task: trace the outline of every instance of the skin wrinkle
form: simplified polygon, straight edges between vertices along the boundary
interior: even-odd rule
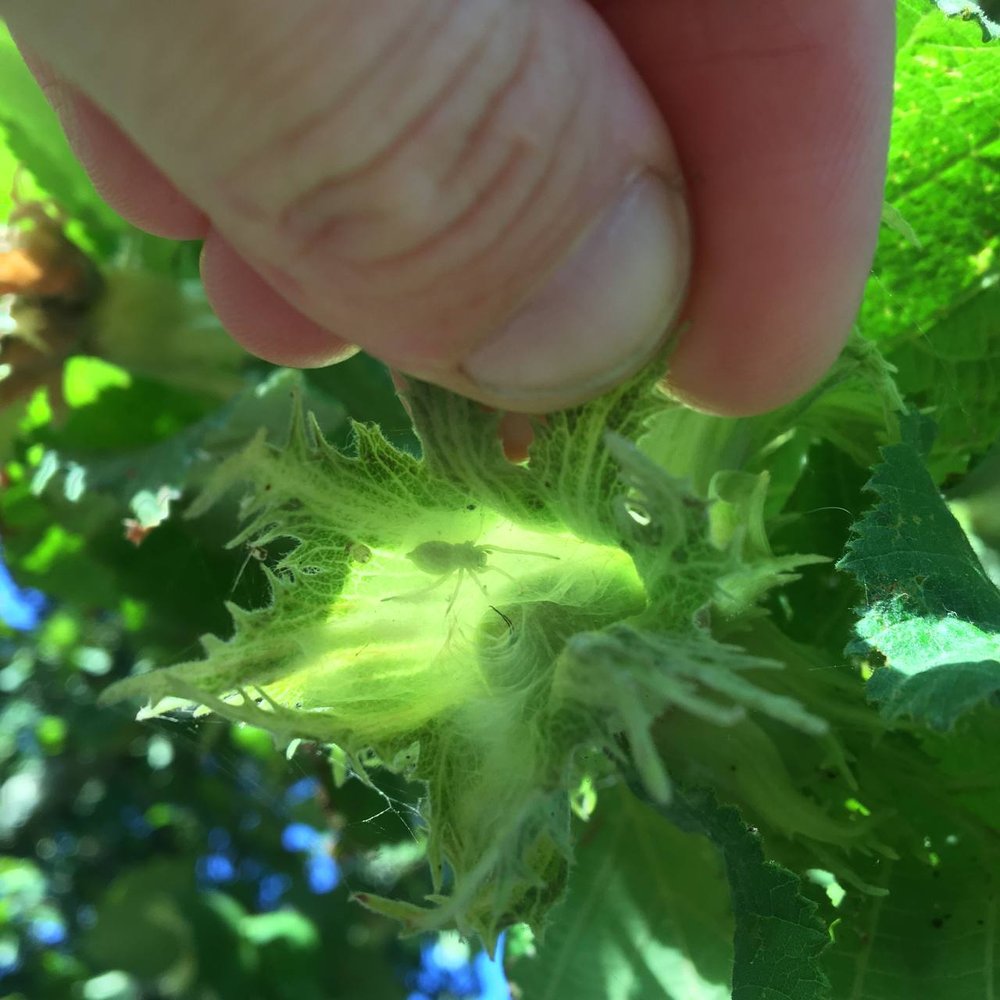
[[[545,171],[523,200],[522,204],[515,214],[493,238],[476,253],[456,259],[455,265],[447,271],[434,271],[428,278],[427,289],[446,284],[448,290],[447,310],[463,318],[472,308],[487,314],[487,327],[489,323],[488,309],[492,300],[509,301],[513,291],[520,291],[521,282],[519,272],[524,263],[524,257],[512,252],[509,259],[519,262],[520,267],[511,266],[512,274],[501,279],[494,269],[488,286],[479,281],[457,282],[448,286],[447,280],[473,265],[489,264],[498,243],[512,233],[522,229],[521,222],[536,204],[536,196],[548,181],[559,158],[554,155],[547,158]],[[465,330],[466,338],[455,345],[455,350],[443,356],[439,345],[432,341],[433,364],[445,369],[458,362],[466,350],[470,332]],[[525,230],[522,242],[527,245],[526,253],[533,251],[535,256],[544,259],[548,256],[541,248],[542,244],[534,230]],[[564,231],[568,242],[572,224],[568,222],[559,232],[540,224],[538,228],[555,241],[561,240]],[[419,340],[415,335],[408,346],[412,355],[420,356]],[[553,210],[555,218],[567,218],[573,213]],[[474,342],[478,344],[486,333],[477,333]],[[512,310],[508,307],[505,311],[509,314]],[[494,305],[490,312],[497,312]],[[520,292],[522,300],[526,293]]]
[[[577,218],[577,213],[572,207],[578,200],[575,194],[580,183],[574,178],[586,178],[590,172],[590,166],[583,158],[577,163],[574,174],[563,180],[559,187],[565,194],[564,202],[555,197],[546,199],[539,194],[551,180],[551,169],[561,164],[559,155],[565,134],[571,134],[578,118],[587,102],[583,98],[569,105],[569,113],[559,129],[557,141],[550,146],[551,152],[549,164],[536,187],[541,204],[552,204],[552,214],[555,220],[566,219],[561,229],[555,232],[551,224],[539,220],[536,228],[549,237],[552,244],[570,247],[582,238],[594,218],[603,215],[618,188],[610,188],[603,198],[595,200],[595,213],[581,222]],[[534,281],[507,313],[514,314],[537,288],[541,286],[550,273],[561,265],[562,257],[558,257],[549,267],[537,273]],[[513,230],[522,217],[530,212],[534,201],[527,198],[521,211],[504,229],[504,235]],[[528,248],[536,248],[544,242],[529,235],[527,239],[528,247],[523,252],[530,252]],[[511,251],[508,258],[524,262],[522,254]],[[627,187],[633,179],[631,174],[621,187]],[[542,260],[550,259],[551,253],[541,253]],[[500,241],[499,237],[488,245],[488,250]],[[487,258],[486,250],[475,260]],[[465,265],[471,261],[466,256]]]
[[[411,297],[441,288],[442,279],[456,270],[461,270],[468,259],[456,259],[454,266],[448,271],[432,268],[416,283],[411,281],[404,284],[402,274],[392,283],[392,299],[400,296]],[[409,261],[423,258],[425,248],[419,248],[408,255],[390,260],[376,262],[365,266],[363,276],[375,275],[378,288],[377,298],[385,298],[381,291],[384,286],[387,272]],[[451,287],[448,292],[448,303],[452,310],[461,313],[470,302],[478,302],[487,296],[503,295],[503,284],[495,280],[486,292],[478,292],[474,295],[462,297],[458,290],[467,287],[468,283]],[[283,289],[294,294],[299,292],[301,286],[284,271],[273,266],[259,267],[260,271],[275,288]],[[524,158],[512,156],[512,166]],[[359,309],[364,307],[364,299],[358,302]],[[358,284],[362,279],[362,275],[358,274]]]
[[[385,73],[385,66],[394,56],[416,47],[422,53],[461,0],[447,0],[439,17],[428,20],[423,9],[417,6],[414,16],[405,21],[399,30],[392,32],[382,47],[333,95],[325,95],[319,107],[304,115],[278,114],[279,132],[267,134],[257,148],[239,159],[220,180],[218,194],[236,209],[237,213],[252,224],[270,227],[279,208],[262,208],[259,204],[260,191],[246,199],[239,194],[246,178],[269,174],[287,176],[287,163],[316,162],[324,167],[324,176],[313,183],[320,185],[329,175],[328,166],[318,158],[307,155],[309,145],[317,136],[321,137],[332,121],[349,107]],[[301,64],[291,70],[297,77],[292,92],[298,92],[301,83],[302,68]],[[320,78],[328,76],[324,59],[318,65]],[[414,30],[417,25],[423,25],[423,31]],[[346,167],[348,174],[357,167]],[[277,88],[268,86],[273,93]]]
[[[592,165],[581,159],[572,175],[560,179],[558,189],[565,197],[544,198],[544,189],[553,183],[553,174],[565,161],[561,159],[561,153],[587,105],[586,98],[567,104],[567,112],[557,128],[554,141],[547,145],[547,154],[544,167],[516,210],[510,211],[499,229],[483,226],[471,232],[487,235],[488,241],[475,250],[464,246],[455,267],[445,271],[435,271],[431,276],[432,281],[440,278],[443,285],[458,269],[470,273],[475,265],[490,261],[491,256],[499,253],[497,248],[514,233],[522,231],[521,247],[508,248],[508,252],[499,256],[518,264],[518,271],[523,267],[525,256],[533,251],[544,260],[549,257],[549,252],[539,252],[542,247],[564,243],[569,246],[579,238],[581,225],[572,207],[577,203],[578,178],[587,178]],[[538,217],[534,228],[523,230],[522,221],[538,204],[550,206],[554,223]],[[494,272],[491,276],[494,287],[491,291],[501,291],[506,298],[508,282],[501,283]],[[470,302],[481,300],[480,296],[454,299],[460,311],[466,308]],[[594,199],[596,214],[602,214],[608,200],[607,196]],[[508,314],[517,310],[529,293],[521,293],[520,300],[507,310]],[[586,74],[581,74],[581,86],[586,86],[592,78]],[[560,219],[566,220],[560,230],[553,229]],[[571,92],[580,95],[580,88],[571,88]],[[466,283],[448,287],[462,288],[470,283]],[[587,219],[581,224],[585,228],[591,220]],[[391,260],[381,263],[391,264]]]
[[[490,233],[484,233],[488,237],[478,250],[470,252],[463,258],[466,266],[478,265],[495,255],[499,246],[506,242],[511,235],[522,229],[524,218],[540,203],[544,204],[542,193],[551,183],[554,173],[560,165],[559,150],[564,136],[569,133],[577,115],[578,105],[574,105],[556,131],[556,140],[550,147],[542,168],[516,208],[508,214],[507,221]],[[454,277],[454,271],[442,273],[443,278]],[[557,218],[562,214],[557,212]]]
[[[553,141],[548,145],[543,167],[515,210],[507,212],[507,219],[497,228],[482,227],[483,234],[488,238],[476,251],[464,247],[459,266],[467,270],[496,254],[498,249],[511,235],[521,230],[524,219],[538,204],[547,204],[543,191],[553,183],[553,174],[562,163],[561,152],[578,119],[585,101],[581,100],[568,104],[568,112],[556,128]],[[563,218],[568,219],[567,228],[573,225],[572,219],[573,211],[564,211],[563,204],[553,199],[547,203],[553,205],[552,215],[557,219]],[[541,242],[533,230],[525,230],[524,242],[530,247],[538,247]],[[538,218],[535,229],[550,235],[553,231],[551,225]],[[521,252],[510,252],[510,260],[523,263],[527,247]],[[567,192],[575,190],[576,184],[563,178],[559,188]],[[586,176],[586,167],[582,164],[576,174]],[[452,276],[454,271],[441,272],[442,279]],[[566,197],[568,202],[573,203],[574,198]]]
[[[531,207],[530,201],[525,201],[525,212],[530,211]],[[502,234],[497,234],[497,241],[501,240],[506,234],[506,232]],[[547,178],[549,172],[547,167],[544,177]],[[584,173],[584,171],[581,167],[580,173]],[[548,235],[551,237],[551,231]],[[513,225],[510,226],[513,228]]]
[[[422,337],[417,333],[409,338],[406,347],[406,362],[419,362],[427,372],[436,371],[446,372],[456,366],[460,369],[466,354],[487,339],[497,320],[506,320],[518,312],[562,262],[560,257],[550,264],[553,254],[539,242],[528,242],[535,261],[526,268],[522,257],[520,268],[511,267],[511,274],[502,280],[494,274],[492,283],[470,282],[456,288],[471,290],[463,295],[457,290],[452,293],[448,311],[462,319],[472,309],[488,317],[478,330],[458,329],[454,338],[446,343],[447,354],[435,339],[431,340],[424,355]],[[590,219],[586,220],[583,227],[574,218],[571,210],[555,216],[567,220],[559,229],[544,231],[551,243],[570,248],[586,234]],[[525,285],[520,272],[526,270],[535,275],[533,281]],[[497,301],[504,304],[498,310]],[[406,367],[401,359],[398,366]]]
[[[460,57],[452,60],[454,49],[448,53],[449,63],[437,60],[438,67],[447,67],[446,75],[419,73],[421,62],[435,62],[430,56],[448,25],[462,10],[459,2],[452,0],[440,16],[429,22],[421,20],[422,31],[412,30],[400,38],[397,47],[367,80],[367,90],[359,89],[350,100],[342,100],[339,94],[332,104],[324,100],[305,125],[301,116],[293,116],[294,124],[283,131],[279,140],[263,151],[258,162],[243,165],[252,187],[256,187],[255,179],[270,174],[270,160],[303,165],[301,177],[284,169],[285,183],[274,192],[276,201],[267,220],[281,232],[294,231],[296,211],[306,217],[330,191],[368,180],[446,99],[448,88],[455,85],[489,37],[484,30]],[[432,81],[412,95],[413,87],[402,90],[406,97],[384,106],[394,78],[408,76]],[[358,217],[369,209],[352,209]],[[357,117],[359,107],[365,110],[363,120]],[[354,137],[351,143],[343,142],[345,136]]]
[[[506,159],[495,172],[477,191],[476,197],[471,199],[459,215],[445,222],[444,226],[431,234],[422,241],[395,254],[364,261],[365,268],[373,274],[385,273],[414,261],[426,261],[439,250],[451,243],[457,232],[478,232],[485,227],[474,226],[476,218],[488,212],[501,193],[511,186],[511,179],[526,159],[526,149],[515,146],[509,152]],[[439,283],[448,273],[435,266],[427,276],[427,284],[402,286],[406,292],[418,294]],[[464,257],[456,263],[460,269],[468,265],[468,258]],[[338,225],[336,219],[330,226]]]
[[[509,96],[523,83],[528,69],[537,50],[536,42],[537,32],[529,30],[526,34],[526,42],[519,47],[519,53],[512,70],[492,91],[483,108],[476,118],[475,124],[467,133],[461,146],[449,167],[445,169],[438,181],[439,186],[448,187],[462,173],[472,156],[492,134],[492,129]]]
[[[282,72],[275,57],[265,86],[270,93],[294,92],[303,86],[304,70],[311,70],[329,84],[326,66],[329,53],[341,51],[344,26],[341,19],[323,18],[327,30],[319,31],[314,13],[303,14],[302,20],[307,22],[304,27],[297,23],[293,30],[286,31],[286,38],[273,40],[272,50],[283,46],[288,53],[287,66]],[[339,83],[338,92],[332,103],[324,102],[318,111],[300,120],[297,127],[303,132],[318,119],[338,111],[377,76],[383,64],[400,45],[413,34],[414,25],[426,19],[421,6],[415,6],[409,17],[403,19],[397,29],[387,33],[380,30],[381,43],[375,52],[362,58],[359,69],[348,78]],[[272,141],[269,148],[280,147],[283,139],[279,136]],[[281,23],[284,19],[275,19],[270,24]],[[252,163],[253,157],[249,156],[247,162]]]
[[[516,206],[505,212],[498,227],[484,225],[477,228],[464,227],[464,231],[484,237],[477,247],[462,246],[460,257],[455,266],[447,270],[435,268],[429,279],[434,282],[454,276],[456,270],[466,270],[490,257],[512,232],[520,229],[524,218],[538,202],[545,203],[541,193],[551,180],[553,171],[560,163],[559,155],[565,137],[571,130],[578,117],[581,101],[568,105],[568,112],[555,130],[555,141],[547,145],[546,155],[541,169]],[[429,256],[437,243],[463,228],[456,224],[470,219],[465,212],[449,229],[438,234],[421,248],[423,257]],[[527,139],[519,140],[509,157],[519,162],[530,164],[533,158],[528,154],[537,144]],[[381,259],[372,266],[378,269],[389,269],[412,255],[406,254]],[[486,210],[489,206],[489,186],[480,199],[481,205],[472,204],[469,208]],[[536,245],[537,239],[533,234],[528,241],[529,245]],[[523,260],[521,254],[511,253],[511,259]],[[406,291],[423,290],[419,287],[407,286]],[[556,218],[569,214],[555,211]],[[562,188],[572,188],[572,184],[563,183]],[[506,172],[508,168],[506,163],[502,171]],[[550,228],[541,226],[542,232]]]
[[[495,255],[497,247],[515,230],[520,229],[523,219],[537,202],[539,193],[549,181],[558,159],[554,152],[545,159],[543,169],[526,191],[515,209],[504,214],[506,219],[502,226],[495,228],[481,226],[471,231],[486,238],[475,250],[464,247],[460,257],[456,257],[455,266],[445,270],[437,269],[429,279],[435,283],[455,277],[456,272],[466,271]],[[434,250],[434,243],[450,238],[459,230],[470,232],[469,227],[456,224],[467,221],[473,216],[465,215],[446,231],[438,234],[433,242],[422,247],[425,256]],[[508,162],[511,167],[532,162],[532,158],[524,147],[513,149]],[[375,266],[389,268],[400,262],[400,258],[386,258]],[[484,197],[481,205],[470,206],[471,210],[480,210],[485,212],[492,198]],[[500,186],[496,184],[494,191],[500,190]],[[502,173],[508,173],[506,164]]]
[[[428,122],[438,114],[460,88],[462,80],[472,72],[489,42],[489,25],[486,30],[454,72],[433,96],[430,104],[398,134],[373,156],[347,173],[326,178],[314,188],[300,194],[280,213],[277,224],[280,232],[291,233],[301,232],[291,255],[308,257],[333,238],[336,232],[348,219],[353,222],[373,214],[371,208],[346,215],[341,211],[304,231],[298,220],[308,220],[312,215],[329,216],[329,212],[315,210],[331,193],[335,195],[351,185],[363,188],[387,163],[397,163],[402,160],[401,149],[415,142]],[[349,247],[342,246],[337,254],[347,262],[366,265],[376,263],[382,255],[371,257],[352,255]],[[405,248],[399,252],[405,256],[410,250]]]
[[[439,266],[426,266],[419,269],[419,273],[410,265],[424,263],[432,248],[429,244],[419,246],[395,257],[366,263],[363,272],[365,283],[373,279],[379,290],[375,295],[378,300],[385,299],[384,286],[391,284],[391,297],[403,296],[407,297],[420,296],[434,293],[443,294],[442,285],[447,276],[467,266],[468,258],[459,259],[455,253],[450,255],[455,261],[454,266],[445,271]],[[507,162],[498,173],[494,187],[498,190],[504,187],[503,181],[526,159],[515,149]],[[490,208],[491,190],[485,189],[481,200],[473,203],[468,210],[473,215]],[[461,298],[458,290],[460,286],[452,286],[446,293],[452,306],[459,306],[469,300]],[[435,233],[432,242],[444,245],[453,234],[449,233]],[[388,279],[393,270],[402,270],[391,283]],[[364,308],[365,299],[358,300],[358,308]],[[357,288],[362,284],[362,275],[358,274]],[[490,294],[497,294],[495,286],[490,289]]]
[[[445,327],[439,325],[425,348],[419,332],[408,334],[405,359],[397,355],[396,362],[404,366],[404,360],[421,365],[425,374],[433,370],[446,371],[449,365],[460,361],[469,344],[481,343],[491,323],[508,318],[520,308],[549,273],[558,267],[563,255],[552,251],[553,247],[569,247],[579,240],[594,217],[606,211],[619,187],[617,179],[601,193],[593,192],[585,198],[594,205],[594,212],[581,220],[579,180],[593,174],[591,162],[584,156],[572,160],[573,173],[559,179],[552,197],[538,199],[550,212],[552,219],[532,218],[533,228],[521,230],[521,247],[508,247],[499,259],[511,262],[512,275],[507,279],[499,278],[494,269],[487,284],[474,278],[451,286],[445,281],[439,283],[448,290],[448,301],[441,306],[445,313]],[[439,337],[444,329],[450,332],[448,314],[460,318],[474,308],[488,319],[481,332],[458,326],[454,341]],[[569,113],[559,129],[570,132],[587,108],[588,100],[580,95],[581,88],[571,89],[578,99],[567,105]],[[549,145],[553,167],[565,166],[560,154],[562,141]],[[596,86],[597,73],[581,73],[581,87]],[[593,71],[593,61],[585,58],[590,54],[584,49],[572,65],[588,66]],[[586,146],[587,152],[598,158],[603,155],[604,146]],[[674,167],[667,181],[676,189],[679,184]],[[471,264],[469,257],[463,253],[464,270],[469,273]],[[527,201],[520,215],[529,215],[533,204]],[[436,338],[442,339],[449,350],[445,353]],[[527,285],[522,277],[526,273],[533,275]],[[513,231],[515,223],[509,223],[503,228]],[[531,255],[532,261],[525,262],[525,255]],[[393,288],[404,287],[393,281]],[[498,312],[497,302],[504,304]]]
[[[390,283],[386,271],[388,265],[398,263],[395,258],[390,262],[380,262],[373,265],[382,275],[382,283],[391,284],[395,292],[410,294],[440,289],[447,292],[447,300],[438,307],[445,311],[445,324],[450,323],[447,313],[457,317],[456,326],[466,326],[454,350],[444,354],[438,345],[434,366],[444,367],[458,361],[470,342],[479,343],[488,330],[488,323],[483,325],[482,331],[468,329],[467,321],[461,325],[462,314],[478,307],[485,312],[490,309],[489,302],[505,302],[500,314],[495,304],[491,311],[495,320],[503,319],[517,309],[529,294],[516,272],[508,279],[501,279],[493,272],[484,291],[479,290],[480,281],[468,281],[449,286],[440,266],[423,267],[426,277],[417,284],[403,276],[395,276]],[[543,205],[552,204],[552,216],[568,220],[558,231],[539,220],[534,230],[527,232],[521,242],[526,244],[525,251],[539,259],[539,273],[548,273],[550,253],[542,252],[560,243],[571,245],[589,220],[582,223],[576,219],[575,181],[561,180],[558,191],[566,193],[565,198],[554,200],[539,199]],[[513,218],[503,220],[502,231],[492,237],[489,244],[478,253],[472,253],[463,246],[461,254],[449,254],[455,262],[447,274],[462,266],[468,271],[473,259],[480,261],[498,241],[507,236],[531,210],[532,203],[529,196]],[[549,180],[553,166],[557,166],[561,142],[548,145],[547,163],[540,184]],[[586,101],[578,101],[568,105],[569,113],[565,122],[559,126],[561,132],[572,127]],[[512,261],[511,270],[535,270],[524,266],[524,255],[511,251],[500,258]],[[464,231],[476,236],[494,228],[466,226]],[[587,176],[587,162],[575,163],[577,176]],[[602,209],[607,197],[589,199]],[[365,277],[370,277],[374,269],[366,268]],[[422,257],[426,259],[428,248],[424,245]],[[590,83],[591,77],[585,74],[582,81]],[[356,305],[363,308],[363,300],[357,300]],[[348,280],[347,284],[357,287],[354,281]],[[468,294],[460,294],[463,289],[470,289]],[[484,201],[483,211],[489,207]],[[559,211],[560,204],[567,210]]]
[[[420,359],[427,369],[438,368],[445,370],[457,363],[468,349],[469,342],[479,344],[488,332],[497,309],[489,301],[494,300],[510,303],[514,294],[518,296],[513,306],[505,305],[504,314],[509,315],[516,310],[548,272],[540,265],[550,257],[549,244],[572,244],[579,236],[579,223],[574,219],[575,212],[555,200],[548,202],[542,197],[542,204],[551,204],[551,214],[555,220],[566,220],[558,230],[539,217],[534,228],[522,231],[523,253],[512,250],[500,259],[511,260],[509,276],[502,278],[492,269],[489,283],[475,280],[448,285],[445,279],[456,270],[468,271],[471,263],[491,265],[490,254],[496,248],[490,243],[473,257],[463,256],[450,272],[432,271],[427,280],[426,288],[447,287],[447,312],[463,318],[472,308],[482,312],[487,318],[482,331],[461,330],[449,352],[444,354],[436,339],[439,331],[435,331],[426,355],[418,333],[411,336],[407,345],[407,357]],[[522,208],[504,228],[504,234],[513,233],[522,228],[519,224],[536,202],[526,197]],[[538,264],[528,263],[527,271],[537,272],[535,282],[525,291],[519,274],[525,269],[525,255],[530,255]],[[559,162],[554,148],[543,176],[534,190],[539,192]],[[566,191],[565,201],[571,205],[575,200],[571,194],[573,184],[561,184],[560,189]],[[393,283],[394,288],[404,287],[407,293],[426,287]],[[570,120],[575,119],[579,105],[572,105]],[[586,175],[582,166],[579,173]]]

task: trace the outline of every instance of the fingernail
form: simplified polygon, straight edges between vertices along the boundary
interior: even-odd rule
[[[688,215],[682,194],[651,173],[642,173],[627,186],[617,201],[585,231],[567,258],[533,298],[513,318],[495,338],[472,354],[463,365],[466,375],[513,409],[520,403],[527,409],[546,399],[551,409],[581,401],[621,381],[651,358],[665,338],[685,295],[690,262]]]

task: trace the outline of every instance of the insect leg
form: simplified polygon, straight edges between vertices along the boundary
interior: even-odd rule
[[[463,568],[459,568],[457,572],[458,578],[447,607],[445,613],[446,617],[451,611],[457,598],[466,570]]]
[[[451,574],[447,573],[442,575],[433,583],[426,587],[383,598],[381,602],[403,599],[413,599],[434,590],[449,578]]]
[[[517,582],[516,578],[504,570],[497,566],[490,564],[486,569],[500,574],[510,581],[516,584]],[[483,590],[483,591],[485,595],[485,590]]]
[[[470,575],[476,584],[483,596],[489,601],[489,595],[485,586],[479,578],[478,574],[470,570]],[[496,567],[486,567],[489,569],[496,569]]]
[[[522,550],[505,548],[491,545],[484,546],[490,553],[494,552],[519,555],[534,556],[558,560],[560,557],[547,553],[535,551]]]

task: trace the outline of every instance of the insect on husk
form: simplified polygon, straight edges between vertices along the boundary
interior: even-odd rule
[[[545,553],[505,548],[489,545],[477,545],[472,542],[451,543],[436,540],[422,543],[406,555],[422,572],[439,578],[429,586],[412,592],[382,599],[385,601],[421,595],[434,589],[456,574],[458,578],[446,610],[446,615],[452,610],[465,576],[470,576],[486,599],[489,595],[478,576],[487,571],[493,571],[516,583],[515,578],[501,568],[488,564],[488,557],[494,553],[521,555],[555,559],[560,557]]]

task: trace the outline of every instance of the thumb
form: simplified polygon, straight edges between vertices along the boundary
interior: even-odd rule
[[[514,0],[287,0],[277,8],[267,0],[174,1],[114,0],[68,8],[58,0],[7,0],[0,8],[22,41],[90,104],[92,112],[66,128],[113,203],[124,170],[106,162],[115,149],[132,170],[151,173],[150,189],[160,201],[188,205],[184,218],[201,220],[206,285],[223,321],[252,351],[282,364],[324,364],[354,343],[397,369],[500,407],[532,411],[560,408],[600,392],[637,369],[657,351],[683,299],[689,263],[688,226],[675,157],[657,112],[609,33],[584,0],[525,3]],[[99,120],[118,137],[98,146],[92,133]]]

